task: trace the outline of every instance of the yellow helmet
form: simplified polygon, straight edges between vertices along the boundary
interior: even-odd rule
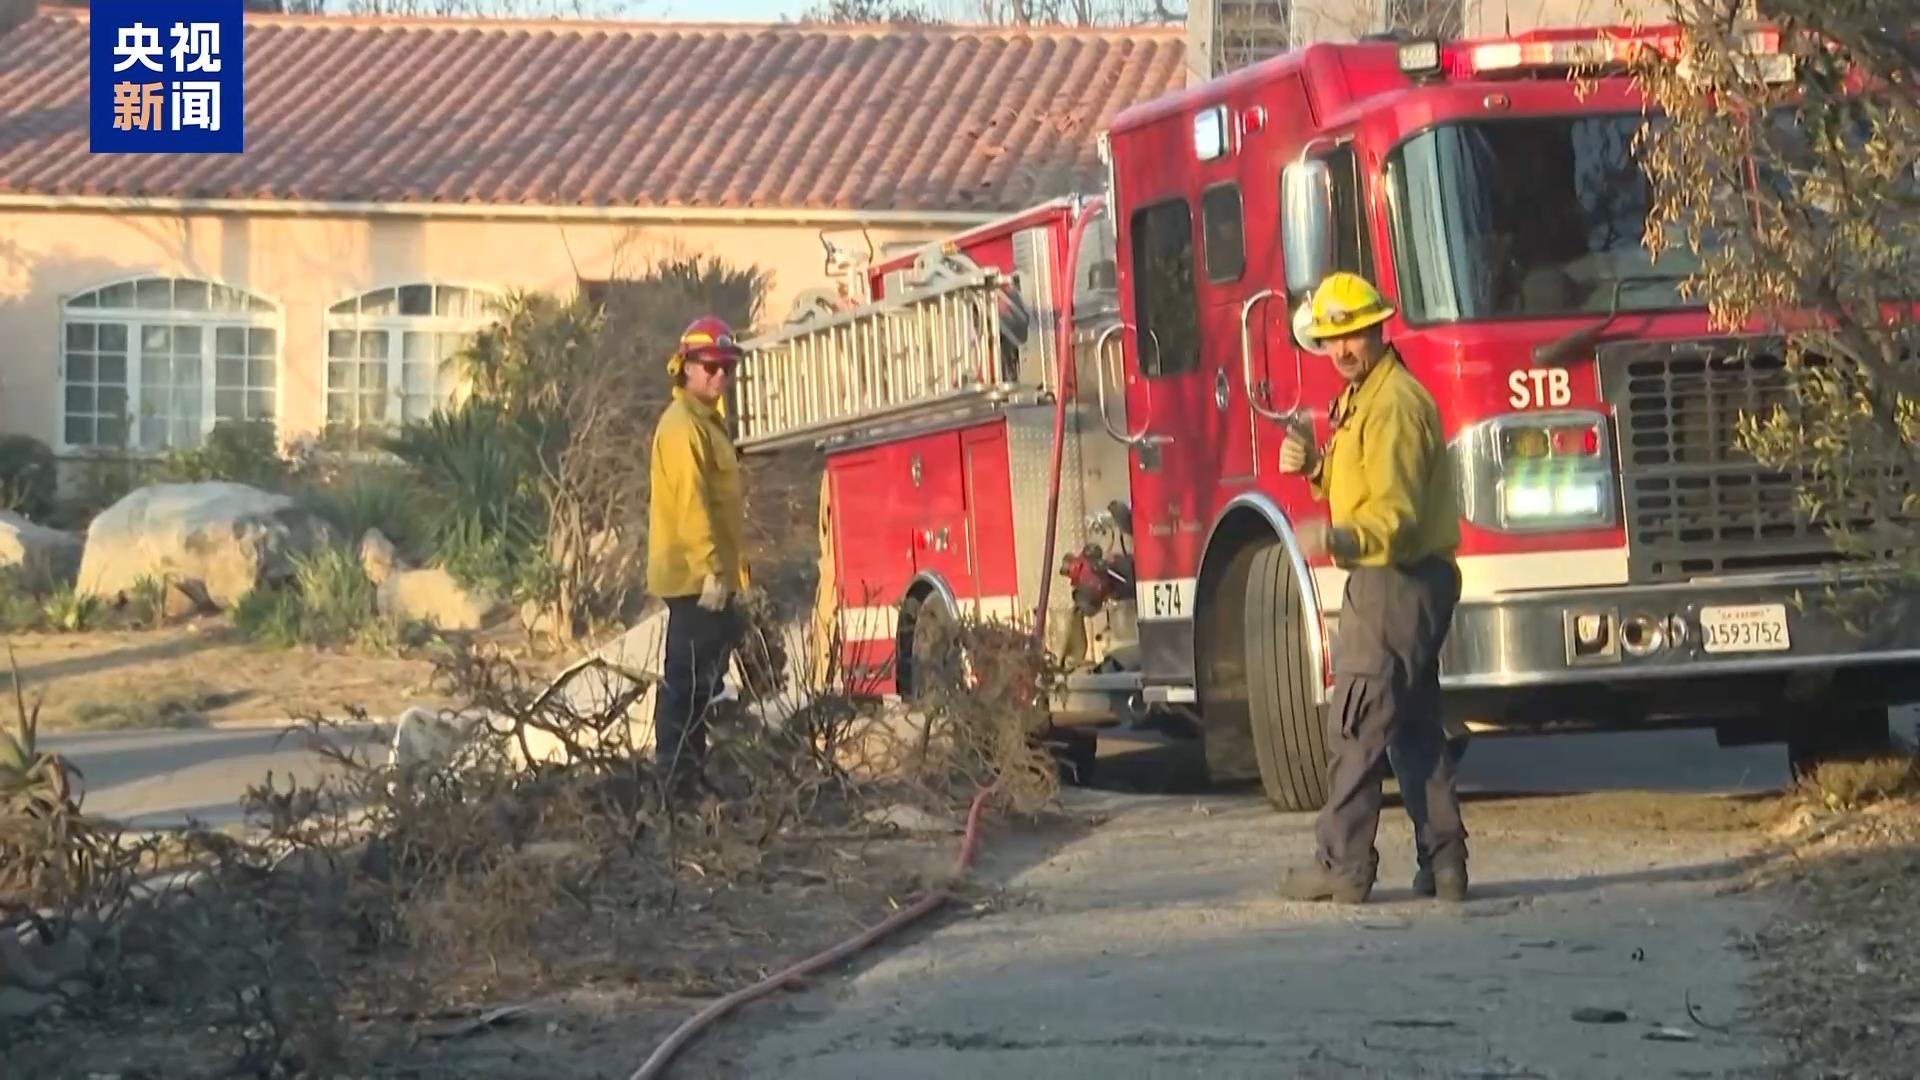
[[[1348,272],[1337,272],[1326,277],[1312,295],[1312,321],[1306,331],[1309,336],[1318,339],[1344,336],[1382,323],[1394,315],[1394,309],[1371,283],[1361,276]]]

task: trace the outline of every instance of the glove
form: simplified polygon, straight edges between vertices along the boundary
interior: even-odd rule
[[[1329,541],[1330,525],[1326,518],[1309,518],[1294,523],[1295,536],[1304,557],[1311,560],[1325,556]]]
[[[1311,472],[1317,464],[1318,450],[1313,446],[1311,429],[1303,426],[1290,426],[1279,452],[1279,468],[1283,473],[1300,474]]]
[[[716,575],[708,574],[705,579],[698,603],[702,609],[712,612],[719,612],[726,607],[729,596],[726,586]]]
[[[1336,559],[1356,557],[1359,553],[1356,538],[1349,529],[1332,527],[1326,518],[1310,518],[1295,523],[1295,536],[1304,556],[1309,559],[1330,555]]]

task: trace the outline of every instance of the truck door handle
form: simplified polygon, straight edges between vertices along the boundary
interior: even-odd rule
[[[1283,424],[1292,420],[1298,411],[1301,377],[1301,361],[1296,350],[1296,396],[1293,406],[1283,411],[1271,410],[1260,403],[1261,397],[1270,395],[1270,386],[1263,380],[1257,394],[1253,373],[1251,350],[1250,315],[1255,306],[1277,295],[1270,289],[1265,289],[1248,298],[1243,304],[1240,321],[1243,379],[1249,408],[1255,415]]]
[[[1126,323],[1116,323],[1101,333],[1094,345],[1095,380],[1098,392],[1098,405],[1101,422],[1109,435],[1117,441],[1130,446],[1151,442],[1165,442],[1165,438],[1155,438],[1149,435],[1148,428],[1151,420],[1152,404],[1150,386],[1146,390],[1147,418],[1137,433],[1129,433],[1114,427],[1111,422],[1107,400],[1106,355],[1106,344],[1109,338],[1130,328]],[[1150,329],[1148,334],[1153,340],[1157,355],[1159,350],[1157,338]]]

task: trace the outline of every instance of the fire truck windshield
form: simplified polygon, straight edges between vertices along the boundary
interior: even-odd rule
[[[1677,287],[1697,267],[1697,259],[1682,247],[1651,260],[1642,239],[1651,199],[1649,182],[1630,152],[1643,115],[1623,114],[1514,118],[1444,124],[1407,140],[1389,156],[1386,176],[1393,208],[1392,230],[1403,311],[1410,323],[1607,313],[1620,280],[1620,310],[1650,310],[1693,306]]]

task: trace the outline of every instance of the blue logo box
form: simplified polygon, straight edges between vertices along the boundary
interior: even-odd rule
[[[92,0],[90,20],[89,117],[91,152],[181,154],[236,153],[244,152],[243,48],[244,30],[242,0]]]

